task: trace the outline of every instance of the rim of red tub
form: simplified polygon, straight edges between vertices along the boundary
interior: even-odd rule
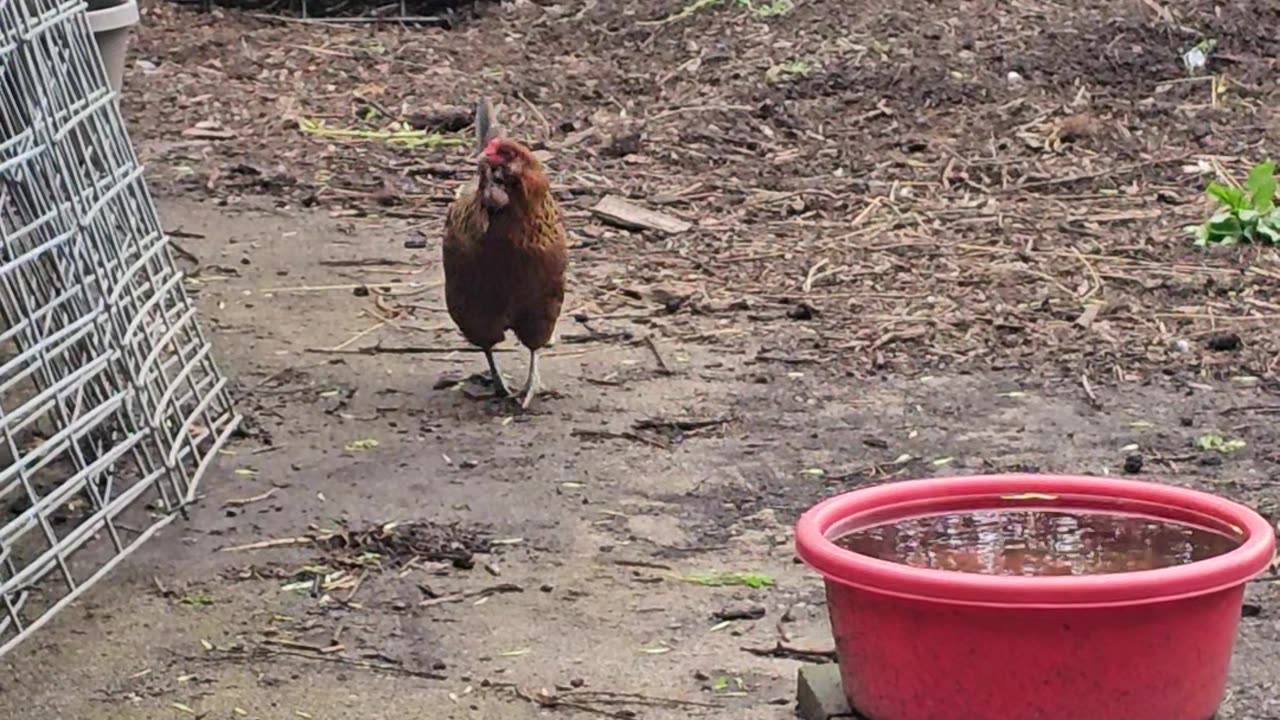
[[[796,529],[796,548],[801,559],[831,582],[884,593],[939,602],[1024,607],[1071,607],[1156,602],[1209,593],[1244,583],[1268,568],[1275,554],[1276,532],[1264,518],[1243,505],[1202,492],[1144,481],[1084,476],[1009,474],[935,478],[895,482],[841,494],[819,503],[801,516]],[[917,568],[860,555],[836,546],[826,535],[833,527],[855,515],[877,510],[883,515],[875,524],[928,513],[927,502],[969,497],[977,508],[1011,494],[1071,495],[1074,502],[1062,506],[1091,509],[1088,501],[1120,500],[1197,514],[1244,531],[1244,543],[1223,555],[1175,567],[1092,576],[1018,577],[983,575],[943,570]],[[900,516],[891,513],[892,506],[908,506]]]

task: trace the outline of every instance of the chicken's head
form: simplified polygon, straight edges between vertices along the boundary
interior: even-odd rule
[[[490,178],[504,185],[523,178],[528,173],[541,171],[540,164],[529,149],[517,142],[503,138],[496,138],[487,144],[482,154],[481,165]]]
[[[479,159],[482,195],[490,209],[504,208],[513,196],[528,199],[534,194],[545,192],[549,185],[538,160],[528,148],[517,142],[503,138],[495,138],[486,145]]]

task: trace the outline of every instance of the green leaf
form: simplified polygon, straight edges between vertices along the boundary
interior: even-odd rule
[[[1195,235],[1195,245],[1202,247],[1218,245],[1231,246],[1243,243],[1261,242],[1280,246],[1280,209],[1276,205],[1277,185],[1274,162],[1269,160],[1257,165],[1251,170],[1243,188],[1230,187],[1216,182],[1210,182],[1205,194],[1217,201],[1221,207],[1203,226],[1186,228]]]
[[[679,578],[685,582],[708,587],[731,586],[740,586],[755,589],[761,589],[775,586],[776,582],[772,577],[758,573],[724,572],[726,573],[710,573]]]
[[[1240,236],[1243,229],[1239,218],[1230,214],[1219,214],[1212,217],[1207,225],[1208,234],[1212,237],[1227,237],[1236,238]]]
[[[1232,453],[1247,447],[1247,443],[1239,439],[1227,439],[1215,433],[1209,433],[1197,439],[1196,444],[1201,450],[1217,452],[1224,454]]]
[[[179,599],[179,603],[185,605],[199,607],[213,605],[214,601],[212,597],[204,593],[198,593],[185,596]]]
[[[1267,161],[1256,166],[1250,174],[1245,183],[1245,187],[1251,196],[1253,208],[1263,213],[1269,212],[1275,207],[1274,200],[1276,191],[1275,162]]]
[[[1238,210],[1247,206],[1247,201],[1245,192],[1240,189],[1226,186],[1212,181],[1207,188],[1207,194],[1233,210]]]
[[[1258,164],[1253,168],[1245,182],[1245,189],[1252,193],[1268,181],[1274,181],[1275,165],[1274,161],[1267,161]]]

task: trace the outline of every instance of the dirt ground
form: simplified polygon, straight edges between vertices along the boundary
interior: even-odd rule
[[[10,718],[273,718],[792,717],[795,670],[831,650],[820,581],[793,560],[791,524],[815,500],[865,484],[919,476],[1019,470],[1137,475],[1226,494],[1273,516],[1277,509],[1276,357],[1280,263],[1272,250],[1198,251],[1181,228],[1206,217],[1202,187],[1216,176],[1238,177],[1275,147],[1279,41],[1255,29],[1278,26],[1274,3],[973,1],[725,3],[681,17],[678,0],[558,3],[479,6],[447,29],[325,26],[147,2],[122,105],[226,373],[235,381],[246,432],[206,480],[203,504],[1,663],[0,697]],[[483,91],[500,100],[507,129],[545,152],[573,234],[569,300],[542,374],[549,389],[527,412],[488,398],[474,377],[484,362],[463,347],[442,307],[438,253],[443,210],[469,172],[468,148],[316,136],[302,126],[377,132],[413,124],[465,139],[466,107]],[[1265,581],[1251,585],[1223,720],[1280,719],[1280,587]],[[606,223],[590,208],[611,193],[693,223],[685,233],[625,230]],[[1187,78],[1179,55],[1203,38],[1218,40],[1205,78]],[[687,581],[714,572],[764,573],[777,584],[759,589]],[[1200,450],[1196,441],[1211,433],[1247,443],[1232,454]],[[499,360],[518,383],[526,360],[513,343]]]

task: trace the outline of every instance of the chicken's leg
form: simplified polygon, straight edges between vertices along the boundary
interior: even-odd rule
[[[489,367],[494,388],[494,393],[496,397],[505,398],[511,395],[510,391],[506,384],[504,379],[497,366],[495,358],[491,349],[485,349],[484,352]]]
[[[537,367],[537,350],[530,349],[529,372],[526,384],[523,390],[523,397],[521,403],[522,408],[527,409],[537,391],[539,383],[539,379]]]

